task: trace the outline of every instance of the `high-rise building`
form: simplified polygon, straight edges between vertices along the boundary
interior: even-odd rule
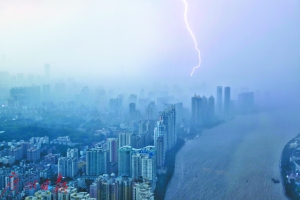
[[[154,129],[154,145],[157,151],[157,153],[156,160],[157,158],[157,163],[156,163],[158,167],[162,167],[164,164],[166,151],[170,149],[175,145],[177,141],[176,124],[176,115],[175,106],[171,106],[170,108],[165,110],[165,111],[160,113],[160,118],[159,122],[158,120]]]
[[[166,128],[166,135],[164,141],[167,150],[171,149],[176,143],[177,141],[176,121],[176,112],[174,104],[167,109],[160,113],[160,118],[163,122]]]
[[[230,114],[230,100],[231,102],[230,97],[230,87],[225,87],[224,92],[224,115],[227,116]]]
[[[208,104],[208,99],[204,96],[202,96],[202,113],[201,111],[202,117],[201,116],[202,120],[202,124],[204,125],[207,125],[209,123],[208,112],[209,111]]]
[[[201,126],[203,122],[203,116],[202,118],[203,110],[203,104],[202,99],[199,95],[198,97],[196,94],[192,97],[191,101],[192,99],[191,113],[192,111],[191,124],[194,126]]]
[[[129,104],[132,103],[136,104],[137,102],[137,95],[135,94],[130,94],[129,99],[128,97],[128,102]]]
[[[131,164],[131,177],[134,179],[138,179],[136,178],[142,177],[150,182],[153,189],[155,188],[156,178],[156,151],[154,146],[146,146],[146,147],[139,149],[132,149]]]
[[[95,180],[95,184],[91,187],[89,188],[93,188],[90,191],[90,196],[97,199],[118,200],[118,184],[116,181],[115,175],[113,174],[112,173],[110,177],[108,174],[104,174],[100,176]]]
[[[183,118],[183,109],[184,111],[183,107],[183,103],[181,101],[180,103],[176,103],[175,105],[176,113],[176,124],[180,124],[182,122]]]
[[[109,105],[111,112],[112,112],[118,115],[121,114],[122,108],[122,99],[118,98],[111,98],[109,101]]]
[[[132,120],[136,119],[136,111],[137,113],[136,108],[136,104],[134,103],[130,103],[129,106],[129,114],[130,120]]]
[[[107,168],[108,152],[100,147],[95,147],[97,148],[94,148],[87,150],[86,155],[86,175],[91,176],[98,176],[102,174],[107,173]]]
[[[222,114],[222,86],[218,86],[217,89],[217,110],[218,114]]]
[[[96,198],[96,200],[98,196],[97,193],[98,195],[97,190],[97,182],[95,182],[91,184],[90,187],[90,197],[92,198]]]
[[[155,189],[156,185],[156,152],[154,147],[147,147],[143,149],[149,148],[142,154],[142,156],[141,163],[142,161],[141,176],[145,179],[147,179],[150,183],[153,190]]]
[[[118,200],[132,200],[132,179],[127,176],[120,176],[116,178],[116,181],[118,185]]]
[[[155,102],[153,101],[151,101],[148,105],[146,109],[147,120],[155,120],[156,116],[157,118],[156,114],[157,114]]]
[[[58,160],[58,173],[65,177],[73,177],[77,175],[78,169],[78,162],[76,158],[72,158],[60,157]]]
[[[68,148],[67,153],[68,165],[68,169],[67,176],[72,177],[74,177],[78,172],[78,149],[72,149]]]
[[[112,163],[116,163],[118,160],[118,138],[107,138],[107,147],[109,154],[109,162]]]
[[[211,123],[213,121],[215,110],[214,111],[215,105],[215,101],[213,96],[210,96],[208,100],[208,114],[209,122]]]
[[[130,176],[131,172],[131,153],[132,149],[131,146],[122,146],[124,147],[120,147],[118,151],[118,174],[121,176]]]
[[[67,164],[67,160],[69,160],[65,157],[60,157],[58,160],[58,174],[60,174],[64,177],[68,176],[67,175],[67,167],[68,169]]]
[[[143,135],[137,134],[131,134],[131,147],[133,148],[137,148],[137,149],[141,148],[145,146],[144,143],[145,143],[144,140],[144,136],[146,135],[142,134]]]
[[[132,133],[119,133],[118,138],[119,146],[118,144],[119,148],[120,148],[124,146],[131,146],[132,140]]]
[[[131,160],[131,172],[132,170],[131,177],[134,178],[139,178],[137,177],[141,176],[142,172],[141,173],[142,169],[142,164],[141,159],[142,161],[142,156],[139,154],[138,153],[134,153],[133,155],[132,153]]]
[[[157,152],[156,157],[157,161],[156,163],[157,167],[163,167],[163,166],[165,162],[165,152],[166,152],[164,148],[164,138],[162,137],[158,137],[156,140],[156,144],[155,146],[157,150]]]
[[[162,167],[164,165],[165,161],[165,154],[167,150],[166,144],[165,146],[164,144],[164,140],[167,139],[166,126],[164,125],[162,120],[158,121],[157,121],[156,127],[154,129],[154,146],[156,147],[157,151],[157,165],[158,167]]]

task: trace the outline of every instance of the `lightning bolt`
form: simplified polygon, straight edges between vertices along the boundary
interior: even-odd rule
[[[191,73],[191,77],[192,76],[195,70],[196,69],[200,67],[201,61],[200,50],[198,49],[198,45],[195,37],[192,31],[189,26],[187,19],[187,10],[188,6],[186,0],[183,0],[184,4],[185,4],[185,8],[184,17],[187,28],[191,35],[194,41],[195,48],[198,53],[198,65],[193,68]]]

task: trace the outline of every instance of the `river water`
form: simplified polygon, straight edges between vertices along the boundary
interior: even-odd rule
[[[287,142],[300,133],[300,112],[292,111],[276,110],[276,111],[247,115],[240,115],[235,117],[235,119],[208,130],[204,130],[201,136],[193,140],[189,140],[178,153],[176,159],[174,175],[168,186],[165,199],[167,200],[174,199],[216,199],[220,200],[225,199],[248,199],[252,200],[261,199],[279,200],[287,199],[284,194],[282,184],[274,184],[270,178],[280,179],[280,169],[279,164],[282,151]]]

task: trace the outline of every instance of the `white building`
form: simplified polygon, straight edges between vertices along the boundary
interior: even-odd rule
[[[145,178],[150,183],[153,190],[155,189],[156,183],[156,151],[154,146],[148,146],[141,149],[132,149],[131,166],[131,176],[133,179],[142,176],[144,180]]]

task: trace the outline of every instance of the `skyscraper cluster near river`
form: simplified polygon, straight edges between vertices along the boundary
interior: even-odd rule
[[[33,124],[41,124],[40,127],[49,128],[49,133],[56,135],[33,138],[28,142],[23,141],[1,142],[0,162],[8,167],[4,169],[0,168],[0,188],[3,194],[17,199],[22,196],[32,200],[41,196],[51,199],[96,199],[119,200],[123,199],[148,200],[154,199],[154,194],[161,181],[157,181],[159,177],[168,177],[170,161],[177,147],[183,145],[185,141],[199,135],[203,129],[211,127],[230,119],[234,110],[234,104],[231,98],[231,88],[219,86],[216,89],[216,96],[212,95],[207,96],[196,93],[189,91],[187,95],[179,96],[180,86],[174,86],[173,93],[168,93],[163,86],[161,91],[149,91],[147,96],[142,88],[139,95],[122,93],[116,95],[110,90],[98,88],[93,91],[87,86],[82,87],[76,92],[75,85],[70,79],[69,83],[59,82],[53,85],[47,83],[50,79],[50,65],[45,65],[44,83],[41,79],[39,85],[15,85],[1,94],[7,98],[0,108],[1,113],[7,118],[4,122],[8,121]],[[241,93],[237,102],[245,111],[249,110],[249,104],[253,104],[253,93]],[[11,185],[5,180],[12,176],[12,171],[19,179],[18,186],[14,186],[15,193],[10,192]],[[61,184],[57,190],[55,184],[59,181],[54,181],[60,174],[62,178],[61,183],[67,181],[66,189]],[[31,178],[25,178],[29,173]],[[52,180],[51,184],[46,180]],[[49,183],[49,188],[45,187]]]

